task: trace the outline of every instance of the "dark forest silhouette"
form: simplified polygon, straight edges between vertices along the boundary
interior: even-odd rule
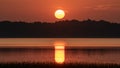
[[[75,20],[69,20],[57,21],[53,23],[41,22],[35,22],[31,23],[25,22],[18,22],[2,21],[0,23],[0,37],[3,38],[105,38],[103,37],[108,38],[120,38],[120,24],[116,23],[112,23],[107,21],[102,20],[98,21],[88,19],[88,20],[81,21]]]

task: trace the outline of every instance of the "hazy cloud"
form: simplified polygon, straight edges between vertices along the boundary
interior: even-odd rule
[[[103,4],[105,5],[102,4],[101,5],[91,6],[86,6],[83,8],[87,9],[100,10],[110,10],[113,9],[111,10],[116,9],[120,9],[120,5],[114,4],[105,4],[107,5]]]

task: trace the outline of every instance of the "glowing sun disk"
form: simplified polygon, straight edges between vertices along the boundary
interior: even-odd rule
[[[62,10],[56,10],[55,15],[55,16],[57,19],[61,19],[64,18],[65,14],[66,13]]]

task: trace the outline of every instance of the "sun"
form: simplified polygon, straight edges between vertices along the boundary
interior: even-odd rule
[[[63,19],[65,17],[65,13],[64,10],[58,9],[60,10],[56,10],[55,13],[55,17],[58,19]]]

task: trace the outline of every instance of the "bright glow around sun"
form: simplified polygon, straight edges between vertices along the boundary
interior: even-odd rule
[[[65,16],[65,12],[63,10],[59,9],[60,10],[56,10],[55,13],[55,17],[58,19],[63,19]]]

